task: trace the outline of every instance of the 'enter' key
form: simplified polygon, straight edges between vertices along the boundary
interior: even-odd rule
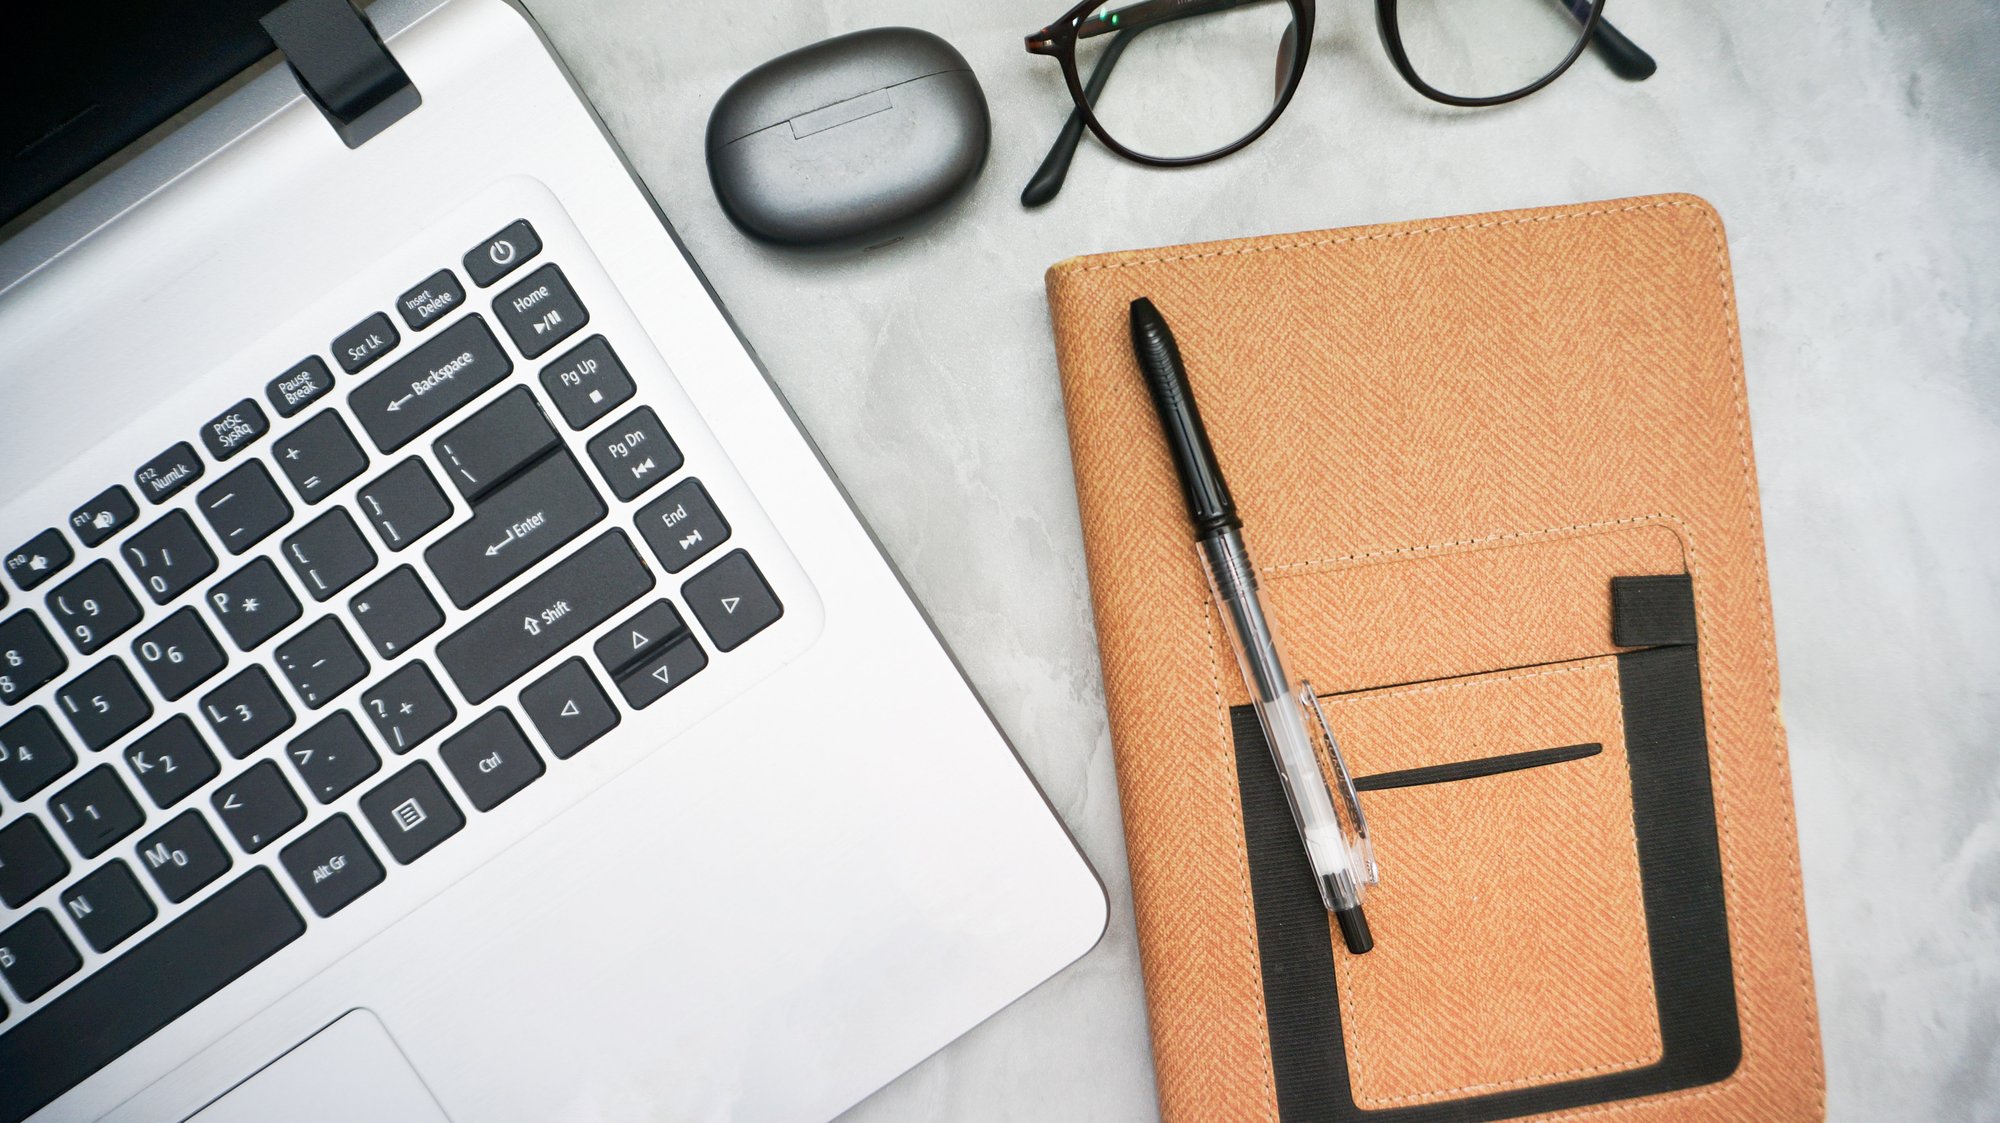
[[[426,560],[449,598],[460,608],[467,609],[604,518],[608,510],[569,453],[559,451],[548,456],[476,504],[472,518],[426,550]]]

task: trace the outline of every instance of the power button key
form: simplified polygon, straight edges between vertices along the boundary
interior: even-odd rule
[[[532,226],[523,218],[515,221],[466,253],[463,259],[464,269],[478,287],[488,287],[540,252],[542,245]]]

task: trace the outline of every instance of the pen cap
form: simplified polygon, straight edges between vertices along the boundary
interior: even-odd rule
[[[1185,500],[1198,537],[1224,527],[1240,527],[1240,522],[1199,413],[1175,339],[1164,318],[1148,298],[1135,299],[1130,306],[1130,327],[1135,356],[1154,404],[1184,492]]]

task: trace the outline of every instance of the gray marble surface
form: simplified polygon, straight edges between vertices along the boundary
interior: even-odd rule
[[[1626,85],[1589,60],[1544,94],[1500,111],[1447,111],[1419,99],[1392,74],[1359,0],[1322,4],[1311,69],[1291,110],[1267,138],[1237,157],[1193,171],[1142,170],[1087,144],[1065,194],[1041,212],[1024,212],[1015,199],[1066,107],[1051,62],[1023,54],[1020,37],[1057,15],[1064,0],[937,4],[903,0],[527,0],[954,648],[1109,886],[1114,915],[1104,942],[1086,958],[851,1112],[849,1120],[1145,1119],[1156,1112],[1117,801],[1041,271],[1079,252],[1679,190],[1706,195],[1726,218],[1741,306],[1833,1119],[2000,1119],[2000,489],[2000,13],[1989,0],[1613,3],[1617,22],[1662,62],[1653,81]],[[997,120],[993,157],[975,195],[922,237],[861,258],[811,262],[753,246],[728,225],[709,189],[700,152],[707,112],[735,75],[777,53],[838,32],[885,24],[924,26],[957,44],[981,75]]]

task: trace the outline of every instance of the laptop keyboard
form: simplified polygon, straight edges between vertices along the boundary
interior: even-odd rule
[[[786,608],[660,414],[644,400],[618,353],[619,340],[592,331],[590,307],[527,219],[518,219],[374,310],[232,405],[225,396],[201,428],[101,484],[60,527],[0,526],[5,578],[0,584],[0,786],[11,805],[0,818],[0,1071],[29,1075],[25,1101],[45,1103],[275,953],[394,879],[591,745],[778,622]]]

